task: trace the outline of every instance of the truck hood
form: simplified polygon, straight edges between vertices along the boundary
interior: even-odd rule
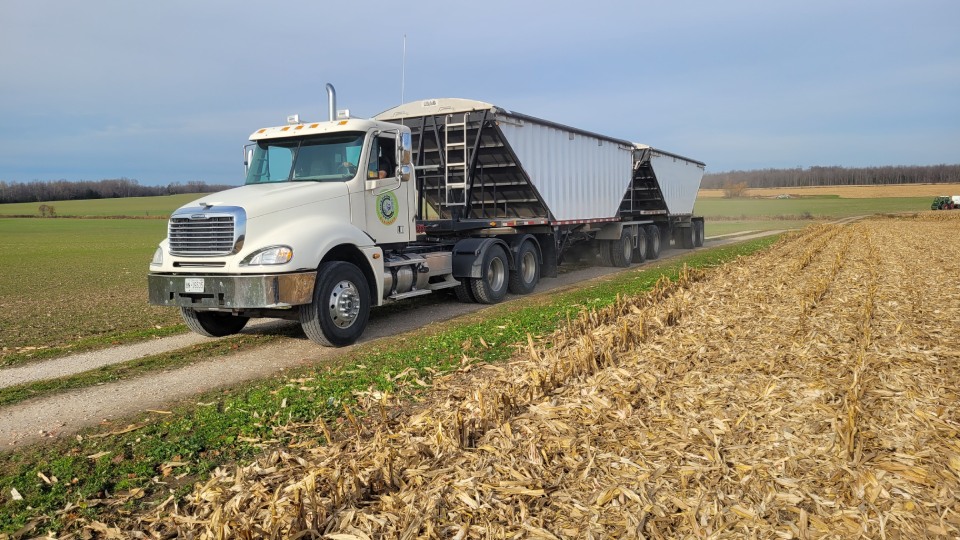
[[[230,206],[243,207],[248,220],[275,212],[289,209],[295,207],[348,196],[348,189],[345,183],[339,182],[291,182],[289,183],[261,184],[247,185],[224,191],[205,195],[181,208],[194,208],[205,202],[204,206],[211,205],[214,211],[219,207]]]

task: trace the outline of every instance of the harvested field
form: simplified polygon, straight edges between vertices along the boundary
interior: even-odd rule
[[[347,428],[332,431],[323,421],[290,429],[312,429],[330,445],[279,450],[249,466],[218,472],[179,505],[171,499],[155,510],[112,525],[88,524],[91,529],[110,534],[112,526],[202,538],[246,537],[409,538],[919,538],[960,536],[960,367],[960,260],[960,213],[926,213],[912,219],[874,219],[843,226],[814,226],[783,240],[769,250],[706,273],[689,272],[676,283],[661,283],[653,292],[580,317],[543,345],[533,342],[508,365],[469,366],[438,381],[416,406],[375,392],[361,396],[366,420],[347,410]]]
[[[792,187],[776,188],[752,188],[747,190],[746,197],[774,197],[784,194],[795,196],[838,196],[842,198],[856,198],[919,197],[926,196],[932,199],[934,196],[960,194],[960,183],[943,183],[939,184],[904,184],[882,185]],[[725,196],[725,189],[701,189],[698,193],[699,198],[721,198]]]

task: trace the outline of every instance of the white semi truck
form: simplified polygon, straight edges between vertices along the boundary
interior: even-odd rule
[[[451,288],[461,302],[498,303],[509,292],[528,295],[542,277],[554,277],[563,259],[586,253],[602,264],[623,267],[657,257],[670,242],[689,249],[703,244],[703,220],[691,214],[705,164],[672,153],[531,117],[483,102],[461,99],[434,99],[403,104],[369,119],[351,118],[347,111],[337,111],[334,88],[327,84],[329,120],[309,123],[290,116],[287,125],[256,130],[245,150],[246,180],[241,187],[205,196],[173,212],[168,224],[168,236],[155,251],[148,278],[150,303],[178,307],[188,327],[205,336],[225,336],[240,331],[252,316],[298,320],[309,339],[329,347],[353,344],[364,332],[371,307]]]

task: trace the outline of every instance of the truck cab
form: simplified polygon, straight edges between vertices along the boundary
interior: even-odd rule
[[[188,327],[209,337],[237,333],[253,315],[300,319],[308,336],[325,345],[342,345],[353,342],[364,328],[369,304],[379,305],[385,300],[385,283],[396,289],[385,275],[385,251],[403,248],[416,239],[415,213],[416,193],[410,161],[410,131],[402,125],[341,116],[326,122],[301,122],[294,116],[288,124],[254,131],[245,150],[246,178],[242,187],[207,195],[175,211],[168,224],[168,236],[157,249],[148,273],[150,303],[179,307]]]

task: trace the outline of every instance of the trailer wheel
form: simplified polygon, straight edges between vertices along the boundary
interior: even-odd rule
[[[647,257],[647,245],[649,241],[648,233],[642,226],[637,229],[636,247],[635,245],[632,255],[632,262],[637,263],[642,263],[646,261]]]
[[[690,249],[694,248],[695,228],[695,223],[691,223],[688,227],[684,227],[679,229],[679,233],[682,247],[685,249]]]
[[[633,258],[633,242],[631,233],[626,229],[624,229],[619,240],[614,240],[609,242],[610,259],[613,267],[627,268],[631,263]]]
[[[502,301],[507,293],[510,274],[507,255],[501,246],[497,245],[490,247],[485,253],[482,265],[482,277],[470,280],[473,295],[478,303],[493,304]]]
[[[652,260],[659,258],[661,250],[661,234],[657,225],[652,224],[645,226],[646,232],[646,243],[645,250],[647,259]]]
[[[702,247],[704,243],[704,238],[705,234],[703,221],[694,221],[694,234],[693,243],[694,247]]]
[[[660,237],[661,251],[664,249],[669,249],[671,245],[671,236],[672,234],[669,225],[663,226],[658,226],[660,230]]]
[[[536,247],[532,241],[526,241],[521,244],[517,253],[515,261],[516,271],[510,274],[509,285],[509,291],[514,294],[523,295],[533,292],[540,278],[540,256]]]
[[[192,308],[180,307],[181,315],[190,330],[198,334],[208,337],[221,337],[237,333],[244,328],[250,317],[237,316],[227,313],[204,311],[198,311]]]
[[[309,339],[321,345],[338,347],[352,344],[361,336],[368,322],[370,306],[369,286],[360,269],[350,263],[338,261],[322,263],[318,269],[317,279],[311,303],[300,307],[299,317],[302,328]]]
[[[600,260],[600,265],[606,267],[610,267],[614,266],[611,257],[611,247],[612,241],[602,240],[595,240],[596,246],[597,244]]]

